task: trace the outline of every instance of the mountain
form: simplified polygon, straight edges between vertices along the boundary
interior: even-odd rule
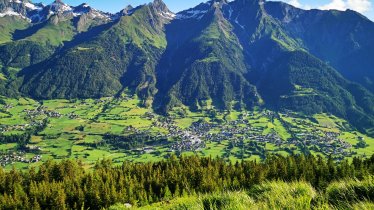
[[[179,104],[185,104],[196,109],[210,99],[216,107],[222,109],[231,108],[235,104],[239,107],[252,107],[260,102],[260,98],[254,85],[250,84],[246,77],[250,68],[247,64],[243,49],[238,38],[233,32],[233,27],[225,17],[222,8],[225,2],[210,2],[200,5],[196,8],[177,14],[176,19],[167,26],[166,29],[168,46],[158,68],[158,77],[160,81],[158,87],[162,101],[159,105],[167,109]],[[186,28],[190,29],[188,31],[184,30]]]
[[[11,16],[15,16],[26,20],[33,23],[39,23],[49,19],[52,16],[58,14],[65,17],[74,16],[74,17],[81,16],[85,14],[92,16],[92,18],[97,18],[108,19],[113,18],[111,14],[99,11],[92,8],[87,4],[82,4],[76,7],[70,6],[64,3],[60,0],[56,0],[49,5],[45,5],[40,3],[35,4],[28,0],[0,0],[0,17]]]
[[[30,65],[38,63],[52,55],[56,49],[73,40],[78,34],[89,30],[96,26],[104,24],[110,21],[111,17],[105,13],[93,9],[86,4],[75,7],[71,7],[65,4],[60,1],[56,1],[49,5],[45,6],[41,4],[33,4],[29,1],[11,1],[5,0],[4,3],[0,3],[0,11],[6,20],[1,26],[5,29],[3,32],[3,44],[0,48],[0,59],[4,66],[8,66],[16,68],[24,68]]]
[[[331,65],[347,78],[363,85],[374,92],[374,71],[372,70],[373,62],[369,55],[373,55],[374,39],[374,25],[372,21],[358,13],[352,10],[342,11],[325,11],[315,10],[305,11],[283,3],[268,2],[265,6],[268,12],[294,39],[298,40],[303,48],[312,54]]]
[[[115,21],[107,25],[105,30],[95,34],[86,34],[82,42],[77,44],[54,55],[46,61],[31,67],[25,69],[22,73],[25,77],[21,91],[30,95],[36,98],[56,98],[99,97],[113,95],[117,94],[125,88],[129,88],[135,90],[146,100],[154,95],[156,78],[155,78],[154,69],[166,46],[165,35],[163,31],[164,25],[170,21],[168,14],[170,13],[162,2],[155,1],[155,3],[132,9],[131,13],[125,13]]]
[[[212,0],[176,14],[172,13],[161,0],[136,7],[129,6],[115,14],[104,13],[85,4],[73,7],[58,0],[49,5],[35,4],[29,1],[7,1],[0,1],[0,26],[5,29],[0,32],[0,65],[5,79],[0,80],[0,91],[2,95],[14,96],[23,95],[39,99],[68,98],[97,98],[107,96],[119,96],[127,89],[138,95],[145,106],[152,106],[155,110],[165,113],[177,106],[187,106],[196,111],[209,104],[220,110],[235,109],[250,109],[260,105],[276,110],[288,109],[311,114],[325,112],[346,118],[359,129],[364,131],[374,126],[374,73],[372,69],[374,42],[374,23],[358,13],[350,10],[340,11],[303,10],[284,3],[259,0]]]

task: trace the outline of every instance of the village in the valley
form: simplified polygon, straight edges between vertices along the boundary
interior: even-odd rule
[[[260,145],[273,144],[280,150],[284,150],[292,154],[294,150],[301,150],[305,153],[310,153],[309,149],[327,156],[332,156],[337,159],[341,159],[345,157],[354,155],[354,151],[350,150],[353,146],[339,138],[339,133],[329,132],[323,132],[316,129],[311,132],[300,129],[295,131],[292,125],[285,123],[283,124],[292,132],[292,137],[288,139],[282,139],[275,131],[265,135],[262,128],[251,126],[249,121],[243,115],[240,119],[221,124],[215,123],[211,123],[201,120],[193,123],[189,128],[184,130],[179,128],[172,123],[161,123],[161,126],[166,127],[169,131],[168,137],[175,138],[179,140],[171,144],[171,151],[177,151],[180,153],[184,151],[198,151],[205,148],[207,142],[216,142],[229,141],[232,148],[233,147],[245,148],[248,151],[242,151],[259,155],[265,157],[266,148],[255,151]],[[269,117],[269,111],[262,114]],[[307,124],[307,122],[302,120],[299,123]],[[276,115],[276,113],[270,112],[270,115]],[[251,146],[254,142],[256,146]],[[359,140],[364,141],[360,137]]]
[[[152,153],[158,149],[157,139],[168,139],[169,145],[168,152],[175,152],[178,154],[185,152],[198,152],[206,149],[208,143],[214,143],[229,142],[229,147],[233,148],[236,147],[240,148],[242,153],[246,153],[256,155],[265,158],[267,153],[265,144],[270,144],[275,145],[278,151],[285,151],[290,154],[296,154],[299,152],[311,155],[311,151],[327,157],[332,157],[338,160],[355,155],[355,152],[351,149],[356,145],[352,145],[340,138],[340,133],[330,132],[326,132],[316,129],[311,132],[303,129],[297,126],[299,124],[315,127],[315,126],[299,117],[294,119],[295,124],[283,122],[283,126],[287,128],[292,135],[290,139],[283,139],[274,131],[264,135],[264,128],[253,126],[252,127],[248,118],[250,113],[245,113],[241,115],[240,119],[222,123],[211,123],[201,119],[193,123],[189,128],[185,129],[180,128],[172,118],[157,118],[149,112],[147,118],[158,119],[153,122],[153,126],[167,129],[168,133],[164,135],[160,133],[156,134],[152,141],[144,143],[141,148],[134,149],[135,151],[145,153]],[[150,133],[130,127],[128,130],[132,133],[136,133],[138,140],[142,134],[146,140]],[[260,114],[264,117],[273,118],[278,117],[277,113],[269,111],[265,111]],[[359,142],[364,142],[364,138],[358,137]],[[282,114],[285,115],[293,115],[293,113]]]
[[[254,114],[246,111],[241,113],[237,119],[219,122],[213,118],[206,117],[199,119],[195,119],[189,127],[185,128],[181,128],[176,121],[175,117],[167,117],[158,115],[151,112],[147,112],[141,116],[141,118],[152,122],[151,127],[163,129],[167,132],[152,133],[148,132],[149,128],[137,128],[129,126],[123,128],[122,136],[129,136],[123,140],[134,138],[143,143],[133,144],[125,149],[120,146],[112,147],[127,154],[151,154],[156,153],[159,147],[166,147],[168,153],[175,153],[179,155],[188,152],[198,153],[202,151],[210,149],[207,145],[224,145],[226,154],[233,155],[238,159],[244,159],[256,155],[263,159],[270,154],[278,154],[277,152],[283,151],[283,154],[318,154],[340,160],[346,157],[351,157],[356,154],[354,147],[360,146],[365,147],[365,139],[362,137],[358,137],[358,145],[352,145],[340,138],[340,133],[317,129],[315,124],[299,115],[288,111],[281,113],[265,110],[257,113],[258,117],[265,118],[270,122],[276,119],[290,136],[286,139],[281,137],[275,129],[269,129],[265,127],[259,126],[253,123]],[[48,124],[48,119],[64,117],[71,120],[80,119],[80,116],[74,112],[62,114],[56,110],[51,110],[41,104],[32,109],[25,109],[22,111],[28,123],[24,124],[0,125],[0,139],[2,143],[10,143],[13,141],[10,137],[9,132],[26,133],[34,132],[29,135],[36,135],[38,131],[32,130],[36,127],[42,128],[44,123]],[[42,161],[43,147],[27,144],[12,150],[3,150],[0,157],[0,164],[4,166],[10,164],[17,162],[30,163]],[[7,104],[2,107],[3,112],[12,109],[12,105]],[[118,142],[103,139],[101,143],[110,144],[118,144]],[[283,120],[283,116],[292,119],[292,122]],[[106,103],[106,100],[98,100],[94,103]],[[35,155],[27,157],[26,153],[31,153]],[[272,150],[268,149],[268,145],[272,145]],[[88,147],[93,144],[82,144]],[[230,151],[236,148],[235,152]],[[81,126],[83,131],[85,126]],[[265,128],[269,131],[264,132]]]

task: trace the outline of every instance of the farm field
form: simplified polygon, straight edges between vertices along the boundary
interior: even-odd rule
[[[233,162],[243,160],[263,160],[268,154],[286,155],[303,153],[308,154],[321,155],[326,157],[330,156],[337,160],[356,156],[365,157],[374,155],[374,139],[353,129],[347,122],[337,117],[325,114],[317,114],[311,117],[307,117],[301,114],[286,111],[278,113],[267,110],[217,112],[208,106],[197,112],[192,112],[183,107],[174,110],[167,116],[155,114],[152,109],[139,106],[140,102],[136,97],[124,97],[120,99],[110,98],[79,100],[57,100],[37,101],[26,98],[12,99],[0,98],[0,150],[2,157],[1,164],[7,169],[15,168],[26,169],[32,166],[37,166],[48,160],[77,159],[81,160],[87,168],[91,167],[99,160],[106,158],[112,159],[114,163],[120,164],[124,161],[144,162],[149,161],[158,161],[168,157],[172,154],[194,155],[220,157]],[[26,135],[26,141],[17,141],[18,136]]]

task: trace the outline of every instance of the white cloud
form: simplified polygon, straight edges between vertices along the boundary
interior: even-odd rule
[[[366,12],[371,11],[372,7],[372,2],[371,4],[370,0],[333,0],[330,3],[319,7],[319,9],[323,9],[326,10],[331,9],[342,10],[351,9],[361,13],[365,13]]]
[[[346,1],[342,0],[331,0],[333,1],[325,5],[323,5],[319,7],[318,8],[318,9],[325,10],[335,9],[338,10],[345,10],[347,9],[347,5]]]
[[[357,11],[361,13],[364,13],[372,10],[372,2],[369,0],[347,0],[347,4],[346,2],[347,8]]]
[[[332,9],[339,10],[345,11],[343,10],[349,9],[354,10],[361,13],[367,13],[373,10],[373,5],[372,0],[330,0],[330,2],[326,4],[322,5],[314,4],[314,7],[302,3],[302,1],[298,0],[283,0],[285,1],[289,4],[294,6],[300,8],[308,10],[314,8],[315,8],[323,10],[328,10]]]
[[[287,2],[287,3],[294,6],[299,8],[303,8],[302,4],[298,1],[300,0],[290,0],[288,1]]]

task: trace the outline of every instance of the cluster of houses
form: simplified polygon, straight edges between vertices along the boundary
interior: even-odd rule
[[[282,122],[284,127],[290,132],[292,138],[286,139],[282,139],[274,130],[269,133],[264,134],[264,128],[251,125],[249,119],[254,117],[254,114],[250,112],[243,112],[239,119],[225,123],[212,123],[201,120],[194,122],[188,129],[182,129],[177,126],[173,118],[159,116],[151,112],[147,112],[143,117],[153,121],[153,126],[167,130],[169,134],[159,134],[155,137],[161,139],[173,139],[169,145],[169,151],[176,151],[180,152],[187,151],[198,151],[206,147],[206,143],[228,141],[240,144],[246,144],[250,148],[250,142],[255,142],[263,144],[270,143],[275,145],[279,148],[289,148],[294,147],[303,148],[307,147],[314,151],[327,155],[333,155],[339,157],[348,156],[353,154],[350,150],[353,146],[339,138],[339,133],[325,132],[317,129],[311,130],[305,129],[315,127],[307,121],[300,118],[290,111],[286,111],[280,115],[287,117],[294,117],[293,123]],[[32,110],[25,109],[24,111],[30,119],[36,119],[37,116],[44,115],[53,118],[59,118],[64,115],[56,111],[49,111],[45,106],[40,106],[36,109]],[[4,132],[16,130],[23,131],[31,127],[40,125],[41,122],[31,122],[33,123],[22,125],[14,125],[10,126],[0,125],[0,132]],[[8,163],[13,160],[20,161],[29,161],[36,162],[40,161],[41,156],[36,156],[31,160],[25,160],[16,155],[3,157],[1,164],[6,159]],[[261,116],[270,119],[278,118],[278,113],[270,111],[262,111]],[[130,126],[124,131],[127,133],[141,133],[142,131]],[[154,146],[147,145],[147,147],[143,147],[142,151],[146,153],[154,152]],[[111,99],[97,99],[94,103],[104,103]],[[73,113],[67,115],[71,120],[80,117]],[[4,109],[11,109],[12,105],[5,105]]]
[[[13,131],[25,131],[31,128],[36,127],[43,125],[43,121],[38,119],[39,116],[46,116],[50,118],[59,118],[63,116],[62,114],[56,111],[47,110],[45,106],[39,106],[38,108],[34,109],[24,109],[23,112],[26,113],[26,117],[28,118],[30,122],[25,124],[7,125],[0,125],[0,133],[3,133]],[[5,105],[4,107],[5,109],[9,109],[13,107],[12,105]],[[70,119],[71,118],[75,118],[78,116],[74,114],[69,114]]]
[[[62,114],[56,111],[47,110],[46,107],[42,106],[40,106],[36,109],[25,109],[24,112],[31,118],[33,118],[41,115],[45,115],[52,118],[59,118],[63,116]]]
[[[346,157],[354,154],[349,150],[352,148],[352,145],[339,138],[339,134],[332,132],[323,132],[316,130],[313,131],[308,133],[304,132],[296,134],[296,139],[289,140],[289,143],[298,146],[304,145],[310,147],[313,151],[322,153],[327,156],[334,156],[338,158],[341,157]]]
[[[172,119],[168,118],[161,120],[154,121],[154,126],[166,128],[169,131],[168,138],[176,139],[170,147],[170,151],[196,151],[206,147],[206,142],[221,142],[227,140],[231,142],[239,142],[249,144],[249,142],[257,142],[263,145],[267,143],[273,144],[279,148],[287,149],[292,148],[308,148],[313,151],[321,153],[327,156],[331,155],[337,158],[353,155],[353,152],[351,151],[352,145],[339,138],[340,134],[332,132],[326,132],[321,130],[315,129],[311,131],[306,129],[314,126],[309,125],[307,121],[298,118],[296,123],[283,123],[287,130],[291,132],[291,138],[287,139],[283,139],[274,131],[264,135],[264,128],[260,127],[255,127],[250,124],[248,118],[251,114],[244,114],[239,119],[228,123],[209,123],[202,120],[194,123],[187,129],[181,129],[177,127]],[[269,111],[260,113],[263,117],[273,118],[278,117],[276,113]],[[293,116],[293,112],[285,112],[283,116]]]
[[[0,165],[3,167],[19,162],[24,163],[34,163],[38,162],[42,160],[42,155],[36,155],[31,158],[26,158],[26,154],[23,152],[12,152],[8,154],[2,154],[0,157]]]
[[[27,151],[30,152],[37,152],[42,151],[42,148],[39,146],[31,145],[27,145],[26,148]]]
[[[144,116],[142,117],[149,120],[152,120],[156,118],[156,114],[155,114],[151,112],[146,112]]]
[[[180,152],[187,151],[197,151],[205,147],[205,143],[200,137],[193,133],[189,131],[180,131],[180,130],[175,133],[171,134],[174,136],[178,136],[179,139],[171,145],[171,151],[176,151]]]
[[[68,115],[69,119],[75,119],[79,118],[79,115],[78,115],[74,113],[69,113]]]
[[[95,100],[95,104],[97,104],[109,102],[112,100],[112,97],[106,97],[108,98],[97,99]]]
[[[30,128],[38,126],[41,126],[43,122],[39,120],[35,120],[40,116],[46,116],[50,118],[60,118],[64,116],[64,115],[56,111],[49,110],[45,107],[42,105],[35,109],[24,109],[23,112],[26,113],[26,117],[32,122],[26,124],[10,125],[0,125],[0,132],[3,133],[13,131],[25,131]],[[71,119],[75,119],[80,117],[78,115],[74,113],[70,113],[66,115]],[[13,107],[10,105],[5,105],[4,108],[9,109]]]
[[[26,124],[14,125],[0,125],[0,133],[3,133],[13,131],[27,131],[25,130],[35,127],[44,125],[42,121],[34,121]]]
[[[8,110],[13,108],[14,106],[11,104],[5,104],[4,107],[5,110]]]

